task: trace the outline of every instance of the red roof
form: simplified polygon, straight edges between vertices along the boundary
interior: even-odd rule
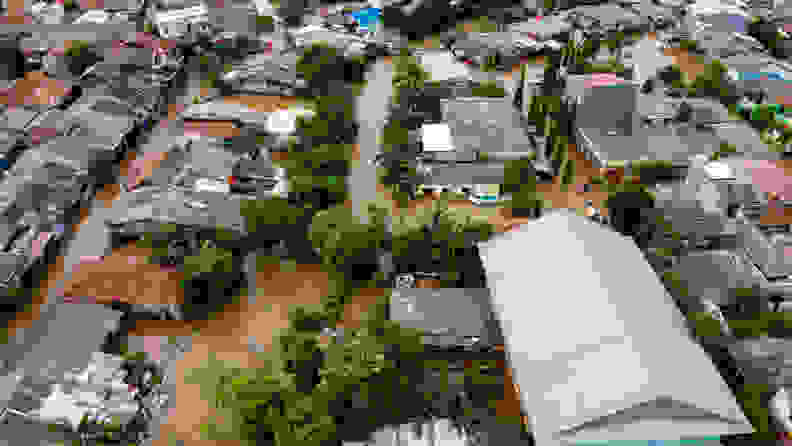
[[[606,86],[621,85],[630,84],[631,82],[613,73],[592,73],[589,77],[584,84],[585,88],[591,88],[595,87]]]

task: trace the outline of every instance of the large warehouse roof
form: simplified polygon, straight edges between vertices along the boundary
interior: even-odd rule
[[[520,389],[523,408],[530,417],[538,446],[571,444],[610,440],[671,440],[712,437],[753,431],[727,386],[704,351],[689,338],[683,317],[638,249],[631,240],[571,212],[556,212],[480,245],[480,251],[491,290],[494,309],[499,316],[515,380]]]

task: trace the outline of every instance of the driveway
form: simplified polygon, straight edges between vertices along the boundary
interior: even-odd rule
[[[360,210],[362,204],[376,200],[377,169],[371,163],[379,150],[379,139],[384,128],[387,109],[392,93],[392,66],[382,60],[378,60],[367,74],[367,82],[360,96],[356,98],[356,119],[359,124],[358,144],[359,152],[357,160],[353,160],[348,182],[350,200],[354,203],[356,210]],[[362,213],[361,218],[366,218],[366,214]]]

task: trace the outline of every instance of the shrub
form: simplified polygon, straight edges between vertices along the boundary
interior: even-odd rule
[[[506,97],[507,94],[506,90],[499,86],[494,82],[488,82],[478,85],[474,86],[472,93],[474,96],[487,97]]]
[[[738,151],[735,145],[727,142],[722,142],[718,151],[712,154],[710,158],[711,161],[715,161],[718,160],[724,156],[729,154],[738,153]]]

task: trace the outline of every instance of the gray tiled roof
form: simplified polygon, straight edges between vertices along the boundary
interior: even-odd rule
[[[778,278],[792,275],[792,257],[785,255],[785,247],[783,243],[774,243],[754,225],[748,222],[743,222],[739,225],[740,237],[745,247],[752,262],[756,264],[765,276],[769,278]]]
[[[103,0],[103,9],[108,10],[139,10],[142,6],[142,2],[138,0]]]
[[[478,163],[472,164],[433,167],[430,175],[424,180],[424,184],[453,185],[496,184],[502,184],[504,181],[504,171],[505,167],[503,163]]]
[[[693,156],[699,154],[711,154],[718,150],[720,141],[715,135],[693,130],[685,131],[675,134],[671,129],[663,128],[635,128],[632,134],[610,134],[599,128],[584,128],[579,131],[593,144],[594,149],[604,161],[634,161],[642,159],[675,161],[685,163]]]
[[[579,96],[583,98],[587,90],[586,83],[595,75],[591,74],[583,74],[581,75],[569,75],[566,79],[566,96],[574,98]],[[625,89],[627,85],[633,85],[630,83],[625,85]],[[623,77],[619,76],[619,79],[624,79]]]
[[[39,150],[48,160],[58,161],[62,160],[68,164],[80,169],[88,169],[96,167],[99,164],[112,161],[115,155],[114,149],[119,140],[110,137],[97,135],[79,136],[63,136],[53,140],[49,141],[46,145],[40,146]]]
[[[518,111],[513,106],[510,98],[491,100],[474,99],[470,100],[442,100],[443,119],[449,124],[454,145],[457,151],[468,152],[476,151],[493,152],[532,152],[533,148],[527,138],[527,131]]]
[[[11,129],[20,130],[25,130],[30,123],[40,114],[40,111],[21,107],[10,107],[5,109],[0,120],[0,126]]]
[[[441,335],[432,340],[441,344],[458,342],[459,338],[469,336],[481,337],[483,343],[490,345],[502,344],[502,339],[492,314],[489,289],[442,288],[438,289],[415,288],[413,289],[394,289],[390,301],[390,317],[402,326],[431,332],[436,331]]]
[[[507,30],[511,32],[522,33],[532,33],[541,39],[548,39],[558,34],[571,30],[572,26],[560,17],[556,16],[544,17],[541,20],[531,20],[508,25]]]
[[[737,150],[747,154],[764,154],[768,152],[768,147],[761,139],[757,131],[745,122],[734,122],[728,125],[714,127],[714,131],[717,136],[723,140],[736,146]]]
[[[626,8],[621,7],[615,4],[606,3],[605,4],[590,6],[583,6],[572,9],[571,11],[580,12],[586,17],[594,18],[600,21],[602,25],[606,27],[618,24],[624,24],[637,25],[642,23],[642,18],[633,12]]]
[[[142,67],[146,67],[152,64],[153,58],[152,49],[148,48],[125,47],[121,48],[109,48],[105,50],[103,55],[105,63],[112,63],[124,65],[132,65]]]
[[[193,192],[178,190],[168,190],[150,200],[138,204],[134,207],[129,207],[122,199],[114,205],[107,221],[111,223],[152,220],[189,226],[195,226],[211,228],[216,227],[221,227],[244,233],[244,220],[240,214],[240,205],[238,200],[231,199],[227,194],[211,192]],[[187,206],[186,202],[191,200],[202,201],[208,205],[207,209],[198,209]]]

